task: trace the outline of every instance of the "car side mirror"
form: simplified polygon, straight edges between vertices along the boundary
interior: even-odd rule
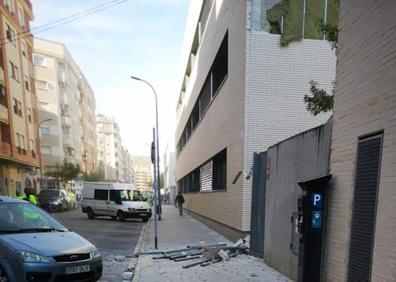
[[[115,203],[118,205],[122,205],[122,201],[120,200],[115,200]]]

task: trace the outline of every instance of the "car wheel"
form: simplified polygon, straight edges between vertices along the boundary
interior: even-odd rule
[[[88,208],[87,211],[87,215],[89,219],[94,219],[95,217],[95,215],[91,208]]]
[[[124,212],[120,211],[118,213],[118,217],[119,221],[124,222],[126,220],[126,216],[125,216]]]
[[[148,222],[148,217],[144,217],[143,219],[142,217],[143,222]]]
[[[0,267],[0,282],[8,282],[10,281],[7,276],[5,272],[1,266]]]
[[[63,205],[59,205],[58,208],[58,212],[62,213],[64,210]]]

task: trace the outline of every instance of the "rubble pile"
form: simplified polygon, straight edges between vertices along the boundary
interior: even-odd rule
[[[176,262],[192,261],[191,263],[181,266],[185,269],[200,265],[203,267],[223,261],[227,261],[241,254],[247,254],[249,250],[249,244],[247,239],[240,239],[235,243],[231,244],[221,242],[216,244],[210,245],[204,245],[204,244],[188,246],[182,249],[168,250],[162,250],[147,251],[140,254],[147,255],[153,255],[153,260],[166,259]]]

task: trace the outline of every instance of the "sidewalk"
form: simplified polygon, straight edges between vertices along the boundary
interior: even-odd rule
[[[151,255],[140,255],[135,270],[133,281],[186,281],[190,282],[197,281],[274,281],[289,282],[290,280],[269,267],[260,259],[245,255],[240,255],[226,262],[222,262],[204,267],[198,266],[183,270],[182,266],[195,261],[180,262],[176,262],[164,259],[160,260],[153,260]],[[169,249],[184,248],[188,245],[196,245],[203,241],[205,245],[221,242],[230,242],[222,236],[188,215],[179,216],[176,208],[172,206],[163,206],[163,215],[161,220],[158,225],[158,246],[160,250]],[[154,222],[151,220],[142,232],[136,251],[145,251],[154,249]]]

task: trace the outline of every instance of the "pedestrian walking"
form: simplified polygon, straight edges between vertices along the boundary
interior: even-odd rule
[[[184,215],[183,214],[183,205],[185,201],[185,200],[182,194],[181,193],[180,191],[176,197],[175,202],[179,208],[180,216]]]

